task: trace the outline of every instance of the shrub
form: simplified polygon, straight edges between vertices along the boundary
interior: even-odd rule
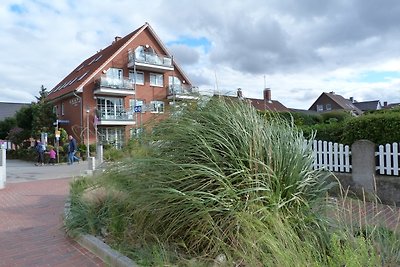
[[[346,143],[351,144],[357,140],[366,139],[371,141],[377,144],[384,144],[388,143],[399,142],[400,138],[400,117],[398,113],[392,112],[394,113],[383,113],[371,114],[351,119],[347,122],[344,128],[343,135],[343,141]]]
[[[128,191],[134,199],[132,215],[135,222],[135,233],[140,240],[165,240],[189,253],[201,255],[216,255],[222,251],[230,255],[236,254],[231,250],[241,250],[241,246],[251,247],[253,241],[246,239],[241,229],[251,228],[253,224],[260,226],[254,231],[265,230],[262,225],[267,224],[271,217],[271,213],[279,212],[285,215],[285,222],[295,222],[296,229],[304,229],[318,224],[310,209],[314,202],[318,202],[327,188],[325,181],[326,175],[322,172],[312,170],[312,156],[309,149],[303,146],[304,139],[294,126],[277,117],[271,117],[266,121],[252,108],[245,104],[227,103],[216,101],[205,106],[160,123],[147,143],[151,150],[150,156],[133,162],[127,162],[108,172],[110,176],[109,182],[122,184],[119,189]],[[308,217],[310,224],[302,225],[303,217]]]

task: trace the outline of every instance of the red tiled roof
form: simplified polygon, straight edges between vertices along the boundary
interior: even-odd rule
[[[68,75],[49,92],[48,98],[53,99],[72,92],[83,86],[87,81],[90,76],[97,73],[101,69],[100,67],[104,64],[117,53],[119,49],[129,42],[133,36],[134,36],[139,32],[144,30],[145,28],[150,27],[148,23],[145,24],[129,34],[122,38],[113,42],[113,43],[104,49],[100,50],[95,54],[88,58],[80,64]]]
[[[290,110],[281,103],[280,102],[275,100],[271,100],[270,102],[263,100],[265,99],[261,99],[245,98],[250,101],[250,102],[257,110],[264,111],[272,111],[281,112],[285,111],[289,112]]]
[[[341,107],[345,110],[355,111],[358,114],[362,114],[362,111],[357,107],[350,101],[342,96],[334,93],[322,93],[329,97]]]

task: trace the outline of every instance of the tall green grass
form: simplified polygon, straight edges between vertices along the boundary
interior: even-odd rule
[[[312,158],[309,147],[305,147],[303,135],[292,125],[278,117],[265,120],[248,104],[221,101],[215,100],[202,107],[191,110],[161,123],[154,131],[147,143],[151,145],[153,151],[152,156],[126,163],[113,173],[111,179],[124,180],[124,189],[128,188],[133,200],[134,209],[132,214],[137,232],[154,236],[183,248],[190,254],[215,256],[223,252],[229,255],[242,247],[246,247],[247,240],[241,238],[244,229],[256,224],[262,225],[271,221],[271,214],[279,212],[298,229],[300,235],[303,228],[322,229],[312,209],[317,207],[314,203],[320,203],[328,187],[326,173],[312,170]],[[246,221],[242,220],[246,213]]]
[[[105,198],[101,205],[86,205],[80,196],[76,198],[78,211],[70,224],[71,228],[88,229],[96,233],[105,227],[110,242],[145,265],[154,266],[165,264],[175,264],[179,257],[181,266],[205,266],[221,259],[220,266],[355,266],[359,263],[366,266],[374,266],[381,259],[374,243],[364,236],[354,237],[354,232],[344,229],[342,225],[326,218],[330,207],[325,198],[331,184],[327,182],[329,173],[313,170],[311,147],[305,146],[302,133],[292,124],[278,117],[263,118],[247,103],[214,99],[207,103],[183,112],[162,122],[155,127],[151,135],[145,136],[133,151],[143,151],[115,165],[96,179],[96,185],[114,192],[122,192],[123,198]],[[89,216],[81,219],[83,213],[98,214],[96,220]],[[144,256],[145,260],[137,255],[138,250]],[[364,257],[371,259],[366,261],[360,261]]]

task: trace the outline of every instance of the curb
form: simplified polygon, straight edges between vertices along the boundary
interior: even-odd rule
[[[129,258],[124,255],[113,249],[102,241],[94,236],[86,234],[80,234],[72,238],[80,245],[94,254],[107,264],[111,266],[120,267],[141,267],[138,265],[133,261]],[[64,219],[70,214],[70,200],[69,196],[65,203],[64,208]]]

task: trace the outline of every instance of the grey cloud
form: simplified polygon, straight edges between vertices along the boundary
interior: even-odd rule
[[[209,86],[213,84],[215,82],[209,76],[199,72],[191,71],[192,72],[188,72],[188,74],[191,79],[192,84],[195,86]]]
[[[172,54],[180,64],[185,65],[192,65],[198,63],[200,56],[198,52],[193,48],[180,44],[174,44],[169,47],[170,50]]]

